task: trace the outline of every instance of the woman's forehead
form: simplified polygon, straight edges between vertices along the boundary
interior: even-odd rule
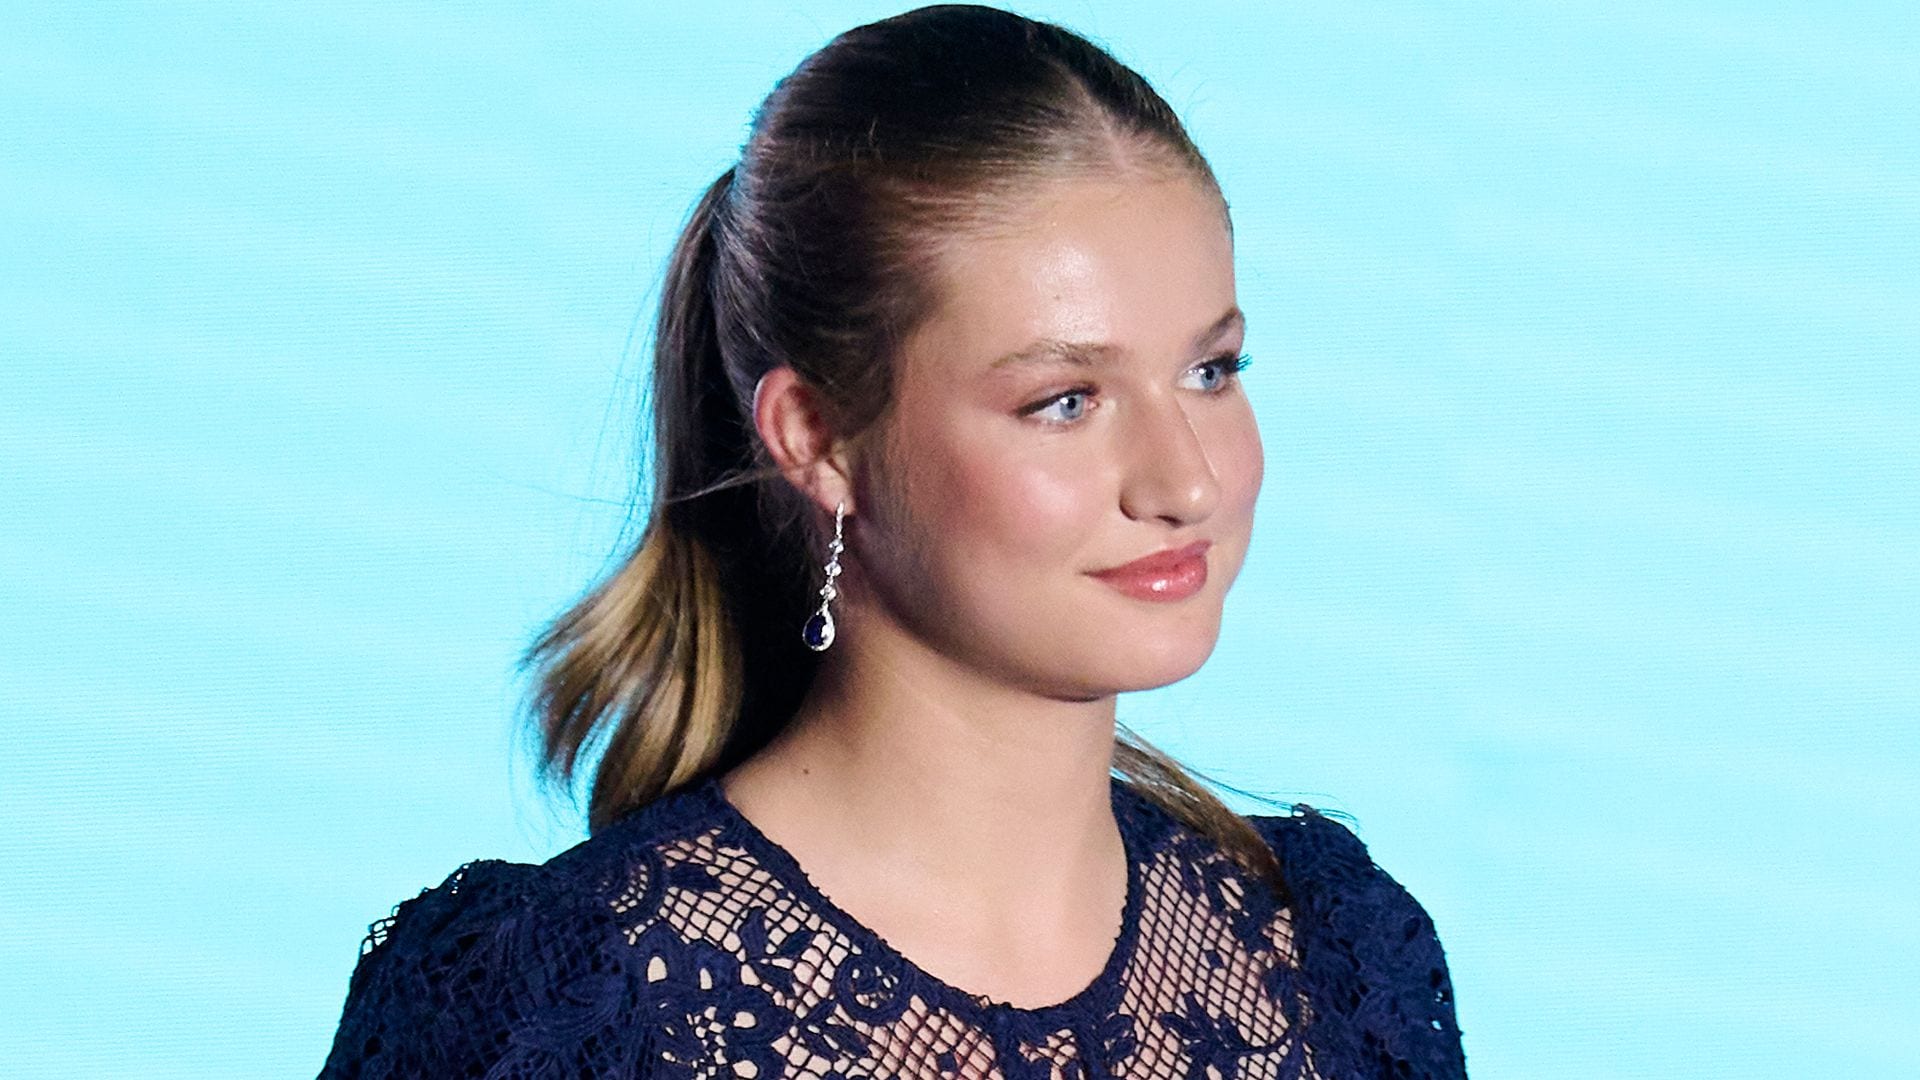
[[[936,262],[935,302],[908,351],[936,355],[993,374],[1041,364],[1083,364],[1108,360],[1135,348],[1159,352],[1218,335],[1237,319],[1231,241],[1214,192],[1191,180],[1178,182],[1062,181],[1006,213],[991,230],[954,236],[941,245]]]

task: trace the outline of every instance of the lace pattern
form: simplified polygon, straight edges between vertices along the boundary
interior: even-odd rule
[[[1248,818],[1276,850],[1300,910],[1283,908],[1210,843],[1116,781],[1113,801],[1130,861],[1125,915],[1106,966],[1083,990],[1055,1005],[1025,1009],[956,988],[923,971],[822,894],[787,853],[730,806],[714,778],[654,803],[540,866],[485,860],[469,863],[369,928],[323,1077],[722,1077],[827,1080],[958,1077],[1004,1080],[1336,1080],[1466,1076],[1444,955],[1431,920],[1408,892],[1376,866],[1352,832],[1301,803],[1291,815]]]

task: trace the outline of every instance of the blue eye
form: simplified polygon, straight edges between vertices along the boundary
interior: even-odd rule
[[[1078,387],[1024,410],[1025,414],[1041,416],[1052,423],[1070,423],[1078,420],[1085,415],[1090,404],[1091,388]]]
[[[1062,413],[1053,413],[1059,419],[1048,419],[1042,422],[1051,427],[1064,427],[1078,423],[1085,416],[1095,390],[1090,386],[1074,386],[1070,389],[1020,409],[1020,416],[1041,415],[1056,405],[1079,402],[1079,407],[1071,407]],[[1240,378],[1240,374],[1255,357],[1243,356],[1218,356],[1187,371],[1219,371],[1219,377],[1201,389],[1211,396],[1227,393]]]
[[[1214,358],[1189,370],[1214,373],[1214,378],[1204,382],[1200,388],[1211,393],[1223,392],[1251,362],[1251,357],[1244,355]]]

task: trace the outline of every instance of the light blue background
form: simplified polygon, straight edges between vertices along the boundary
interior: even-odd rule
[[[1216,164],[1235,212],[1254,395],[1269,453],[1260,524],[1215,660],[1189,682],[1122,702],[1122,717],[1203,772],[1353,813],[1376,858],[1428,906],[1447,946],[1475,1078],[1884,1076],[1911,1073],[1920,955],[1920,84],[1920,18],[1909,3],[1029,4],[1108,43],[1163,89]],[[545,859],[582,836],[574,818],[541,809],[513,747],[518,649],[600,571],[623,524],[645,338],[663,260],[696,193],[736,155],[750,111],[781,74],[839,30],[901,9],[889,4],[507,5],[333,3],[6,5],[0,12],[0,712],[8,755],[0,795],[0,1070],[14,1077],[253,1077],[318,1071],[366,925],[469,858]]]

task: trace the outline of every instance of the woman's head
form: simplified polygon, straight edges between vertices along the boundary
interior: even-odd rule
[[[755,464],[780,466],[788,483],[773,480],[776,522],[806,521],[816,537],[841,499],[851,510],[841,626],[854,636],[899,627],[954,658],[1046,693],[1093,696],[1166,683],[1190,673],[1213,645],[1222,594],[1243,553],[1259,471],[1257,434],[1231,372],[1189,370],[1237,351],[1231,240],[1223,201],[1207,167],[1170,110],[1139,77],[1072,33],[983,7],[926,9],[849,32],[807,60],[768,97],[714,217],[717,350],[739,409],[755,421]],[[1200,540],[1213,540],[1207,588],[1179,604],[1132,599],[1085,573]],[[1050,341],[1091,347],[1078,367],[1058,355],[995,366],[996,359]],[[1028,409],[1043,393],[1075,390],[1088,415]],[[788,529],[788,548],[818,552]]]
[[[779,370],[767,376],[757,402],[759,431],[795,486],[823,509],[845,499],[850,512],[841,622],[854,649],[878,634],[905,633],[988,677],[1053,697],[1089,698],[1165,684],[1193,672],[1214,645],[1223,596],[1245,552],[1261,475],[1261,450],[1252,414],[1235,373],[1244,327],[1235,299],[1231,246],[1216,194],[1192,177],[1117,165],[1109,174],[1038,179],[989,223],[941,236],[930,266],[932,304],[890,355],[890,392],[874,440],[856,452],[814,458],[834,436],[795,375]],[[1198,591],[1127,592],[1092,574],[1157,552],[1207,544]]]
[[[653,514],[628,564],[554,625],[528,655],[545,666],[538,697],[547,764],[568,776],[590,735],[610,736],[594,782],[594,824],[752,754],[792,715],[819,662],[798,637],[820,579],[821,529],[839,500],[848,503],[847,583],[863,604],[948,653],[1047,693],[1095,696],[1172,681],[1194,670],[1214,644],[1221,595],[1240,565],[1260,477],[1259,439],[1233,374],[1242,331],[1234,294],[1230,229],[1217,183],[1171,109],[1139,76],[1073,32],[989,8],[948,4],[911,12],[842,33],[780,82],[758,111],[742,156],[702,197],[670,263],[657,329],[653,399]],[[1178,603],[1131,598],[1087,574],[1194,541],[1210,541],[1205,589]],[[1178,769],[1121,745],[1119,763],[1140,775]],[[1078,346],[1078,362],[1042,355],[1048,342]]]

